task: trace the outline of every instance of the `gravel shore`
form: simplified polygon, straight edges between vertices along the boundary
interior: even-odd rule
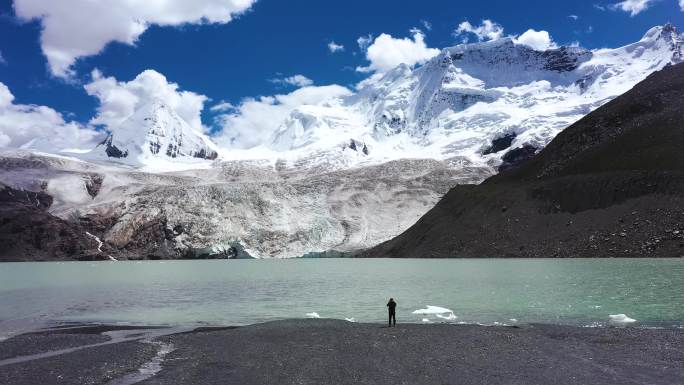
[[[235,328],[209,328],[159,337],[152,341],[135,340],[136,330],[131,331],[133,340],[99,346],[103,337],[89,328],[43,332],[18,336],[0,343],[0,384],[122,384],[121,379],[127,376],[145,384],[494,384],[684,384],[684,329],[608,328],[585,328],[551,325],[525,325],[518,327],[489,327],[470,325],[434,324],[430,325],[404,324],[391,329],[382,325],[320,320],[286,320]],[[89,347],[54,356],[13,363],[6,358],[80,345]],[[155,357],[161,361],[160,371],[155,370]],[[132,376],[145,366],[144,376]],[[161,346],[171,351],[160,356]],[[100,325],[98,331],[110,330]]]

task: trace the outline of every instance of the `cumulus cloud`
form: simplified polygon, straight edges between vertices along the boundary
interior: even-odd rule
[[[568,15],[568,18],[573,20],[575,21],[579,19],[579,16],[578,16],[574,14],[570,14],[572,15]]]
[[[244,99],[231,113],[219,115],[216,120],[222,131],[214,138],[219,145],[230,148],[250,148],[266,142],[280,125],[294,109],[303,105],[315,105],[331,98],[350,95],[351,91],[344,87],[337,85],[311,86],[300,88],[290,93],[271,96]]]
[[[475,35],[478,41],[487,41],[502,38],[505,29],[499,24],[488,19],[484,19],[479,26],[474,26],[468,21],[461,22],[453,34],[456,37],[463,36],[464,42],[467,42],[469,34]]]
[[[290,85],[294,86],[301,87],[309,86],[314,84],[313,80],[312,80],[305,76],[300,74],[297,74],[292,76],[280,78],[271,79],[270,81],[277,84],[286,85]]]
[[[615,10],[620,10],[625,12],[629,12],[631,17],[635,16],[649,8],[654,2],[656,0],[626,0],[610,5],[610,9]]]
[[[344,51],[345,47],[342,45],[338,44],[333,41],[330,41],[327,46],[330,52],[333,53]]]
[[[78,58],[98,54],[110,41],[133,45],[144,31],[151,25],[176,26],[187,24],[225,23],[249,9],[256,0],[167,0],[161,1],[139,0],[112,1],[72,0],[48,1],[44,0],[15,0],[14,5],[15,13],[19,18],[27,20],[37,19],[42,23],[41,40],[42,51],[47,58],[51,72],[58,77],[68,77],[73,75],[72,65]]]
[[[97,110],[97,114],[89,123],[106,126],[110,130],[115,130],[117,126],[144,105],[156,100],[162,101],[177,113],[194,128],[200,131],[204,130],[201,121],[201,113],[204,106],[204,102],[208,100],[206,96],[189,91],[180,90],[179,85],[168,81],[164,75],[154,70],[145,70],[130,81],[119,81],[113,77],[106,77],[98,70],[93,70],[91,82],[84,86],[87,93],[97,98],[100,104]]]
[[[468,42],[468,35],[475,35],[478,41],[486,41],[498,39],[504,36],[504,27],[501,25],[489,19],[484,19],[479,26],[473,26],[470,22],[466,21],[460,23],[458,27],[453,33],[454,37],[463,37],[463,42]],[[536,50],[545,50],[559,47],[558,46],[547,31],[542,30],[538,31],[533,29],[529,29],[521,35],[510,35],[516,43],[528,46]],[[578,17],[574,15],[569,15],[570,19]]]
[[[61,114],[50,107],[35,105],[18,104],[14,103],[14,96],[6,85],[0,82],[0,147],[29,147],[56,152],[67,149],[92,149],[102,137],[102,134],[93,129],[74,122],[66,122]]]
[[[679,5],[681,10],[684,11],[684,0],[679,0]]]
[[[556,48],[559,46],[555,43],[548,32],[543,30],[539,31],[533,29],[529,29],[525,32],[519,36],[515,39],[516,43],[525,45],[539,51]]]
[[[439,53],[439,49],[428,48],[424,40],[425,37],[421,30],[413,29],[411,38],[395,38],[388,34],[383,33],[376,38],[366,49],[366,59],[371,63],[365,67],[357,67],[357,71],[364,72],[385,72],[394,68],[402,63],[411,66],[418,64],[422,64]]]

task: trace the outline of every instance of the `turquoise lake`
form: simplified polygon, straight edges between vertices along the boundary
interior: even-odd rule
[[[393,296],[398,303],[397,316],[399,322],[432,322],[477,323],[489,325],[527,323],[551,323],[590,326],[609,325],[609,314],[624,314],[638,321],[633,325],[676,327],[684,326],[684,259],[460,259],[442,260],[412,259],[297,259],[293,260],[231,260],[197,261],[7,263],[0,264],[0,337],[62,323],[85,322],[148,325],[243,325],[279,319],[313,317],[349,319],[359,322],[385,322],[387,299]],[[450,309],[454,314],[413,314],[429,305]]]

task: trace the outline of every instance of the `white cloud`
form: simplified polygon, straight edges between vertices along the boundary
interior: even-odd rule
[[[478,41],[485,41],[498,39],[503,36],[504,28],[499,24],[488,19],[484,19],[479,26],[473,26],[470,22],[466,21],[460,23],[457,29],[452,33],[456,37],[466,35],[464,38],[464,42],[468,42],[467,34],[474,34],[477,38]]]
[[[266,142],[280,125],[295,108],[304,105],[315,105],[331,98],[349,95],[351,91],[344,87],[337,85],[311,86],[300,88],[290,93],[271,96],[264,96],[257,98],[247,98],[238,105],[232,113],[217,116],[217,122],[223,130],[214,138],[219,145],[230,148],[250,148]]]
[[[529,29],[525,32],[519,36],[515,39],[516,43],[525,45],[539,51],[543,51],[549,49],[553,49],[558,47],[551,37],[547,31],[537,31],[533,29]]]
[[[392,69],[402,63],[411,66],[418,64],[422,64],[439,53],[439,49],[428,48],[424,40],[424,34],[418,29],[411,30],[412,38],[394,38],[390,35],[384,33],[378,36],[366,50],[366,59],[371,63],[366,67],[357,67],[357,71],[364,72],[384,72]]]
[[[330,41],[327,46],[331,53],[333,53],[340,52],[345,50],[345,47],[336,43],[334,41]]]
[[[372,34],[368,34],[367,36],[362,36],[357,39],[357,43],[359,47],[362,51],[365,51],[368,47],[372,43],[374,38]]]
[[[611,10],[621,10],[625,12],[629,12],[632,17],[637,15],[643,11],[647,9],[653,4],[655,0],[626,0],[610,5]]]
[[[0,64],[7,64],[7,62],[3,55],[2,54],[1,50],[0,53]]]
[[[474,34],[478,41],[486,41],[498,39],[504,36],[504,27],[501,25],[489,19],[484,19],[479,26],[473,26],[470,22],[466,21],[460,23],[458,27],[453,33],[454,37],[464,36],[463,41],[468,42],[468,34]],[[548,32],[543,30],[539,31],[533,29],[529,29],[519,36],[511,35],[516,43],[525,45],[537,50],[553,49],[558,47]]]
[[[288,77],[271,79],[270,81],[277,84],[290,85],[301,87],[310,86],[314,84],[313,80],[310,79],[305,76],[300,74],[298,74]]]
[[[679,5],[681,10],[684,11],[684,0],[679,0]]]
[[[209,108],[213,112],[226,112],[235,109],[235,107],[232,103],[224,101],[222,101]]]
[[[145,70],[134,79],[127,82],[118,80],[113,77],[105,77],[97,70],[93,70],[91,82],[84,86],[87,93],[97,98],[101,104],[97,110],[97,115],[91,120],[91,124],[103,124],[110,130],[115,130],[117,126],[142,106],[155,100],[161,100],[176,112],[194,128],[200,131],[204,131],[200,116],[204,106],[204,102],[208,100],[206,96],[192,92],[180,90],[178,84],[168,82],[165,76],[155,70]]]
[[[572,15],[568,15],[568,18],[573,20],[575,21],[579,19],[579,16],[578,16],[574,14],[570,14]]]
[[[57,152],[61,150],[78,148],[83,149],[90,149],[94,147],[103,135],[95,130],[75,122],[66,122],[61,114],[53,109],[45,106],[20,104],[14,103],[14,97],[7,86],[0,82],[0,147],[12,147],[16,148],[26,146]]]
[[[98,54],[108,43],[114,41],[132,45],[150,25],[175,26],[186,24],[227,23],[235,16],[249,9],[256,0],[142,0],[110,1],[76,0],[15,0],[14,5],[15,12],[18,17],[26,20],[37,19],[42,22],[41,46],[53,74],[60,77],[68,77],[74,74],[72,66],[78,58]]]
[[[425,20],[421,20],[421,23],[425,29],[425,30],[430,31],[432,30],[432,25],[429,21]]]

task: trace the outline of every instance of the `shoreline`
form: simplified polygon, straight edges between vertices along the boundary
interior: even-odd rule
[[[584,256],[558,257],[540,256],[531,257],[513,256],[483,257],[462,256],[454,257],[441,257],[437,256],[419,257],[414,257],[358,256],[358,253],[353,255],[334,257],[304,257],[272,258],[185,258],[163,259],[125,259],[113,260],[108,258],[92,259],[35,259],[31,260],[19,259],[0,259],[0,264],[7,263],[60,263],[71,262],[75,263],[126,262],[148,262],[199,261],[279,261],[302,260],[329,260],[333,259],[352,260],[540,260],[544,259],[553,260],[658,260],[677,260],[684,259],[684,255],[676,256],[598,256],[594,257]]]
[[[243,384],[393,384],[478,383],[503,384],[544,383],[571,384],[633,383],[676,384],[684,377],[684,328],[616,327],[588,327],[542,324],[526,324],[499,327],[451,324],[400,324],[394,329],[382,324],[357,323],[327,319],[289,319],[242,326],[212,326],[181,329],[125,325],[77,325],[18,335],[0,342],[0,383],[27,384],[105,383],[124,384],[140,381],[145,384],[208,383]],[[34,358],[13,362],[8,360],[19,356]],[[44,353],[65,351],[51,356]]]

